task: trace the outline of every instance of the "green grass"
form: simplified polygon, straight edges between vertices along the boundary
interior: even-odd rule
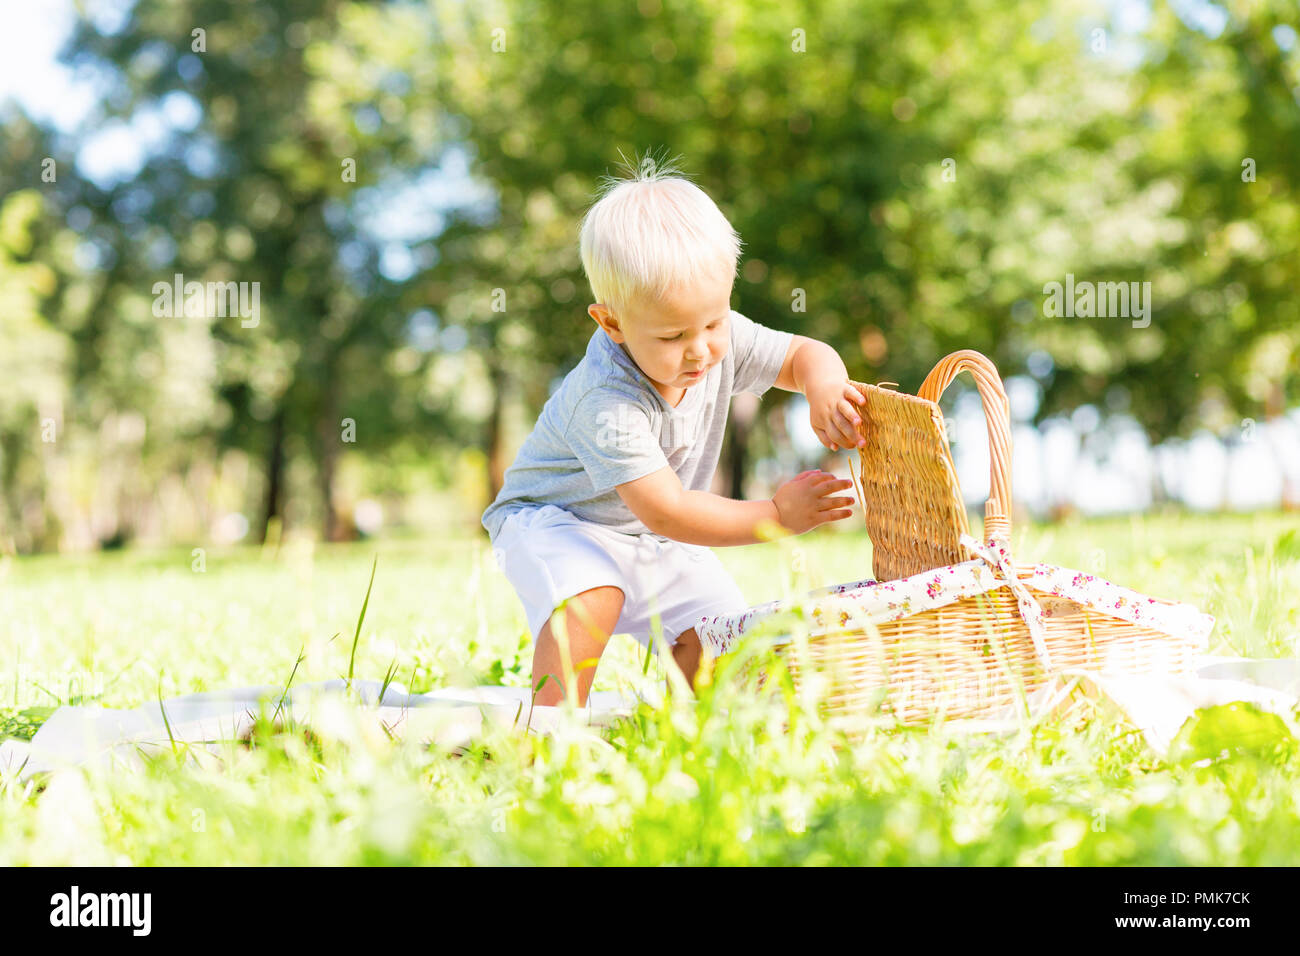
[[[1288,864],[1300,859],[1300,757],[1285,730],[1263,729],[1251,714],[1209,715],[1167,761],[1152,755],[1132,727],[1104,709],[1087,722],[1046,722],[1005,736],[960,736],[940,730],[876,730],[850,745],[797,701],[755,700],[729,682],[661,708],[642,705],[631,719],[603,732],[538,737],[493,731],[468,752],[454,754],[368,733],[258,733],[255,746],[230,745],[219,765],[195,766],[169,747],[140,770],[73,772],[25,784],[0,781],[0,864],[732,863],[973,864]],[[528,684],[531,648],[521,609],[481,539],[433,542],[394,541],[324,548],[288,543],[278,552],[209,549],[200,574],[189,551],[0,560],[0,735],[28,739],[59,703],[133,707],[161,697],[235,686],[301,684],[348,676],[401,682],[417,693],[446,685]],[[1300,515],[1173,515],[1024,527],[1014,541],[1017,557],[1090,570],[1148,594],[1192,602],[1217,617],[1212,651],[1262,657],[1300,654]],[[870,575],[870,545],[862,534],[821,532],[763,545],[717,551],[753,603]],[[657,659],[643,677],[641,647],[625,635],[612,639],[595,689],[654,692],[664,681]]]

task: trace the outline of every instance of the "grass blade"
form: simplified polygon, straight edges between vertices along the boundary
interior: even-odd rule
[[[393,681],[396,675],[398,667],[396,658],[394,658],[386,672],[381,686],[376,704],[376,707],[382,706],[382,702],[388,688]]]
[[[272,724],[277,719],[287,696],[298,667],[305,658],[305,645],[300,648],[300,652],[293,668],[290,676],[272,717]]]
[[[352,646],[347,677],[347,685],[350,690],[352,684],[356,651],[362,626],[370,597],[377,564],[377,554],[372,564],[372,570],[365,598],[359,616]]]
[[[175,739],[163,704],[162,689],[162,673],[160,670],[157,693],[160,710],[174,755],[179,759],[179,753]]]
[[[559,684],[557,679],[549,673],[544,675],[537,683],[533,690],[528,719],[525,726],[525,734],[530,728],[536,697],[548,679]]]

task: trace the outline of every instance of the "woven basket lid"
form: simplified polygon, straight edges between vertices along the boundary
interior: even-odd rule
[[[886,581],[907,577],[933,568],[961,563],[971,558],[960,545],[961,535],[970,533],[966,509],[950,453],[944,420],[936,401],[959,372],[971,371],[983,401],[990,443],[991,491],[985,510],[985,536],[994,532],[1009,533],[1011,456],[1009,406],[997,369],[980,353],[965,349],[941,359],[922,385],[918,397],[871,384],[853,383],[864,397],[859,430],[866,442],[860,450],[861,489],[866,526],[873,544],[873,571],[877,580]]]

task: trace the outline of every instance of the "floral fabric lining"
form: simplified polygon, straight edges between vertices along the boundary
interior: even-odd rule
[[[770,601],[737,614],[702,618],[695,628],[705,653],[714,658],[730,651],[759,623],[785,611],[800,614],[811,623],[811,636],[842,630],[852,622],[856,626],[894,621],[1010,585],[1045,665],[1051,666],[1042,637],[1041,619],[1067,607],[1059,599],[1077,603],[1109,615],[1170,634],[1189,636],[1205,647],[1215,619],[1190,605],[1160,601],[1085,572],[1044,564],[1034,564],[1031,576],[1021,580],[1015,575],[1006,541],[995,537],[982,546],[966,535],[961,542],[980,557],[965,563],[932,569],[906,578],[882,583],[869,579],[813,590],[802,599]]]

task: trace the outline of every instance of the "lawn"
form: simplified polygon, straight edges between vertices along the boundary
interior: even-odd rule
[[[460,754],[364,735],[261,734],[253,746],[232,747],[221,767],[199,768],[169,754],[140,771],[63,773],[29,785],[0,781],[0,864],[745,864],[1294,864],[1300,856],[1300,753],[1285,733],[1204,760],[1204,753],[1157,758],[1124,720],[1102,708],[1086,723],[1046,721],[1013,734],[973,736],[921,730],[879,730],[847,742],[808,711],[748,703],[726,684],[658,708],[642,703],[632,718],[604,731],[537,736],[494,731]],[[375,556],[377,570],[352,664],[358,677],[382,680],[387,673],[416,693],[447,685],[528,684],[531,650],[521,609],[480,538],[433,542],[397,540],[324,547],[289,540],[279,548],[0,558],[0,735],[30,738],[55,705],[78,702],[125,708],[167,696],[236,686],[328,680],[348,674],[355,630]],[[1089,570],[1144,592],[1195,604],[1217,617],[1211,651],[1259,657],[1300,655],[1300,515],[1168,515],[1024,526],[1015,533],[1016,556]],[[864,534],[829,531],[718,553],[754,603],[870,575],[870,546]],[[640,646],[624,634],[608,648],[594,689],[653,692],[664,683],[657,661],[644,673]]]

